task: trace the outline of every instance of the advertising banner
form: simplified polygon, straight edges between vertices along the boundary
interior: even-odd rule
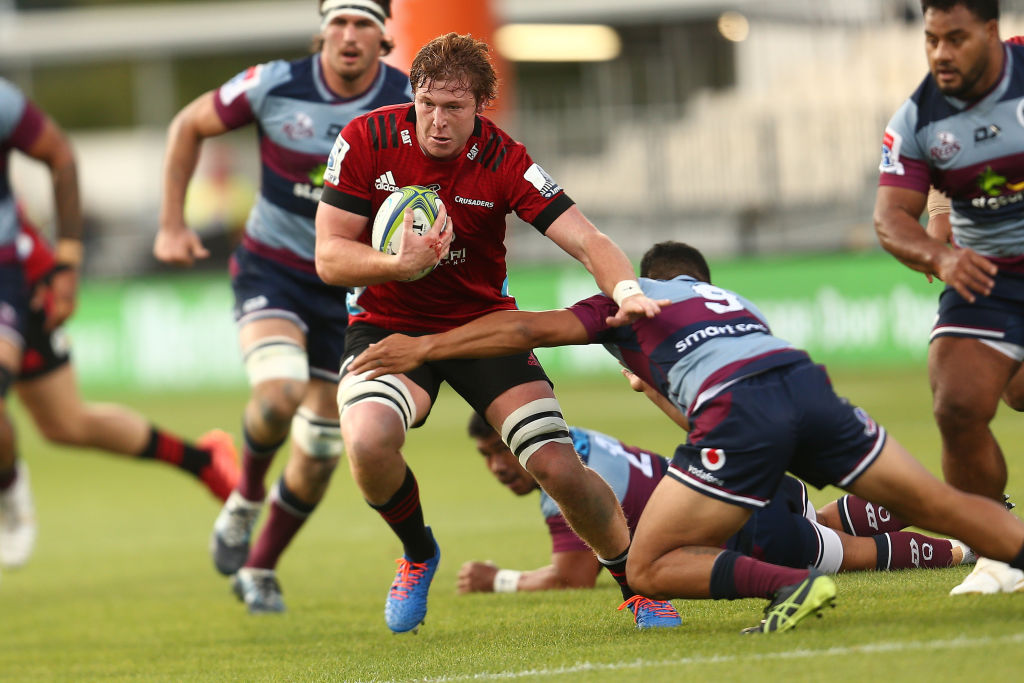
[[[775,334],[810,352],[816,360],[831,366],[922,365],[925,361],[928,337],[942,283],[931,283],[882,252],[736,260],[711,264],[714,284],[736,291],[754,302],[764,312]],[[226,275],[183,275],[170,279],[142,279],[125,283],[91,282],[83,283],[79,308],[69,328],[77,371],[84,385],[167,390],[238,387],[246,384],[231,314],[232,298]],[[566,306],[597,292],[592,279],[577,263],[556,267],[513,268],[509,275],[510,289],[522,309],[542,310]],[[540,350],[538,354],[550,374],[572,376],[617,373],[615,361],[599,346]]]

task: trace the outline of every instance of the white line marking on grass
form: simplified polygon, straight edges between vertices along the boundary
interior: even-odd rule
[[[800,649],[771,653],[685,657],[674,659],[652,660],[639,659],[631,661],[604,663],[583,662],[569,666],[545,669],[483,673],[415,679],[427,683],[453,683],[459,681],[487,681],[510,680],[531,677],[553,677],[593,671],[609,671],[721,663],[754,662],[766,660],[797,659],[894,652],[940,650],[1024,643],[1024,632],[998,637],[974,638],[959,638],[947,640],[912,641],[871,643],[862,645],[821,649]]]

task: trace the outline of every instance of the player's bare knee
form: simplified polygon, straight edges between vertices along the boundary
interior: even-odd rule
[[[521,464],[529,469],[543,486],[543,479],[557,473],[557,468],[563,468],[572,463],[560,462],[556,459],[546,466],[528,465],[532,455],[542,448],[552,443],[572,444],[572,439],[556,398],[545,398],[532,401],[515,410],[504,420],[501,430],[502,440],[519,459]]]
[[[636,593],[652,599],[667,599],[672,596],[663,596],[652,566],[648,563],[635,560],[631,554],[627,560],[626,575],[628,585]]]
[[[984,402],[973,400],[969,397],[952,392],[944,392],[936,395],[933,404],[933,415],[939,427],[944,433],[951,434],[963,433],[971,429],[986,426],[994,417],[997,404],[994,400],[990,408]]]

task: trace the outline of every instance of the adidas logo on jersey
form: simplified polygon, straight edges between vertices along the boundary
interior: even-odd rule
[[[377,190],[392,192],[394,192],[400,189],[397,185],[391,171],[387,171],[379,176],[375,181],[374,185]]]

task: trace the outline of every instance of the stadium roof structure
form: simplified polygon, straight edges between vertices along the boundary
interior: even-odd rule
[[[262,47],[274,49],[309,44],[316,25],[316,12],[310,0],[249,0],[242,2],[165,3],[161,4],[100,6],[56,10],[10,11],[10,3],[0,0],[0,62],[7,66],[21,67],[33,64],[118,58],[155,58],[184,53],[201,55]],[[792,21],[866,21],[903,0],[727,0],[577,0],[492,0],[499,15],[507,22],[589,22],[642,23],[671,19],[682,20],[713,17],[725,10],[741,11],[753,17],[768,17]]]

